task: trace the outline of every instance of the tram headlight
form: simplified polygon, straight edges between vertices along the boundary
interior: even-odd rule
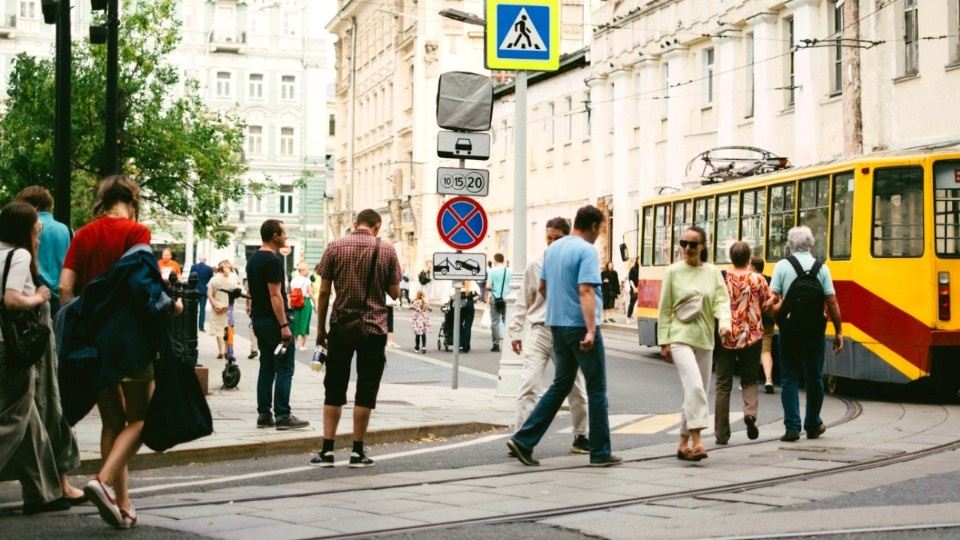
[[[950,293],[949,272],[938,272],[938,302],[939,320],[944,321],[950,320]]]

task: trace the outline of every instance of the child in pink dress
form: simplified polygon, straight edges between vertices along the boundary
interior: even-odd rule
[[[411,305],[413,312],[412,324],[415,335],[415,351],[425,355],[426,349],[427,335],[430,331],[430,322],[427,312],[432,311],[432,307],[425,301],[425,295],[423,290],[419,290],[414,301]]]

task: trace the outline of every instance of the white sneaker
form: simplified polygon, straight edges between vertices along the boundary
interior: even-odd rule
[[[114,527],[122,527],[123,521],[120,508],[117,506],[115,491],[110,485],[100,481],[99,476],[94,476],[92,480],[85,485],[84,492],[92,503],[94,503],[98,508],[100,516],[109,524]]]
[[[115,528],[122,529],[130,529],[136,527],[138,520],[136,510],[132,505],[131,510],[128,512],[122,509],[120,510],[122,517],[122,524]]]

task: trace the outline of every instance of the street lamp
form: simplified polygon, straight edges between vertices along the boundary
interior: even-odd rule
[[[513,218],[513,250],[511,264],[516,271],[512,272],[509,294],[515,299],[520,292],[527,261],[527,238],[526,234],[527,208],[527,159],[526,155],[527,121],[527,70],[517,70],[514,84],[515,96],[515,125],[514,136],[515,148]],[[512,350],[510,346],[502,347],[498,377],[497,396],[516,396],[519,390],[521,375],[522,361]],[[473,25],[487,27],[487,21],[481,17],[453,9],[447,9],[439,12],[441,16]]]
[[[55,63],[55,112],[54,157],[55,199],[54,210],[56,220],[70,227],[71,201],[71,170],[70,166],[71,148],[71,102],[72,84],[71,77],[72,67],[70,7],[69,0],[40,0],[45,24],[56,24]]]
[[[104,158],[101,173],[103,177],[119,173],[118,124],[118,90],[119,68],[118,40],[119,22],[119,0],[93,0],[90,8],[95,11],[105,10],[107,17],[106,24],[90,28],[90,41],[94,44],[101,44],[106,43],[107,48],[106,69],[106,88]]]

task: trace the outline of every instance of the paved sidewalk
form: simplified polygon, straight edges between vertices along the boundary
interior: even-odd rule
[[[309,452],[319,450],[322,440],[323,372],[315,372],[302,362],[309,363],[313,350],[298,351],[291,395],[291,407],[294,415],[311,422],[309,428],[294,430],[256,429],[256,387],[259,359],[246,359],[250,349],[249,339],[241,335],[235,335],[235,347],[241,372],[241,381],[236,389],[222,389],[221,374],[225,361],[216,359],[217,349],[214,335],[202,334],[199,338],[199,363],[209,368],[208,402],[213,416],[215,433],[207,437],[175,447],[163,454],[156,454],[144,446],[131,463],[132,468],[167,466],[201,457],[244,458],[270,452]],[[513,421],[514,399],[495,396],[496,381],[494,376],[461,367],[458,390],[451,389],[451,370],[447,364],[410,352],[388,349],[388,365],[380,391],[377,408],[371,419],[366,442],[371,445],[418,439],[426,435],[445,436],[479,432],[508,425]],[[75,426],[83,464],[79,474],[95,472],[99,462],[100,419],[95,409]],[[338,446],[348,444],[351,436],[354,381],[348,390],[348,401],[338,431]],[[402,369],[391,369],[391,365],[403,363]]]

